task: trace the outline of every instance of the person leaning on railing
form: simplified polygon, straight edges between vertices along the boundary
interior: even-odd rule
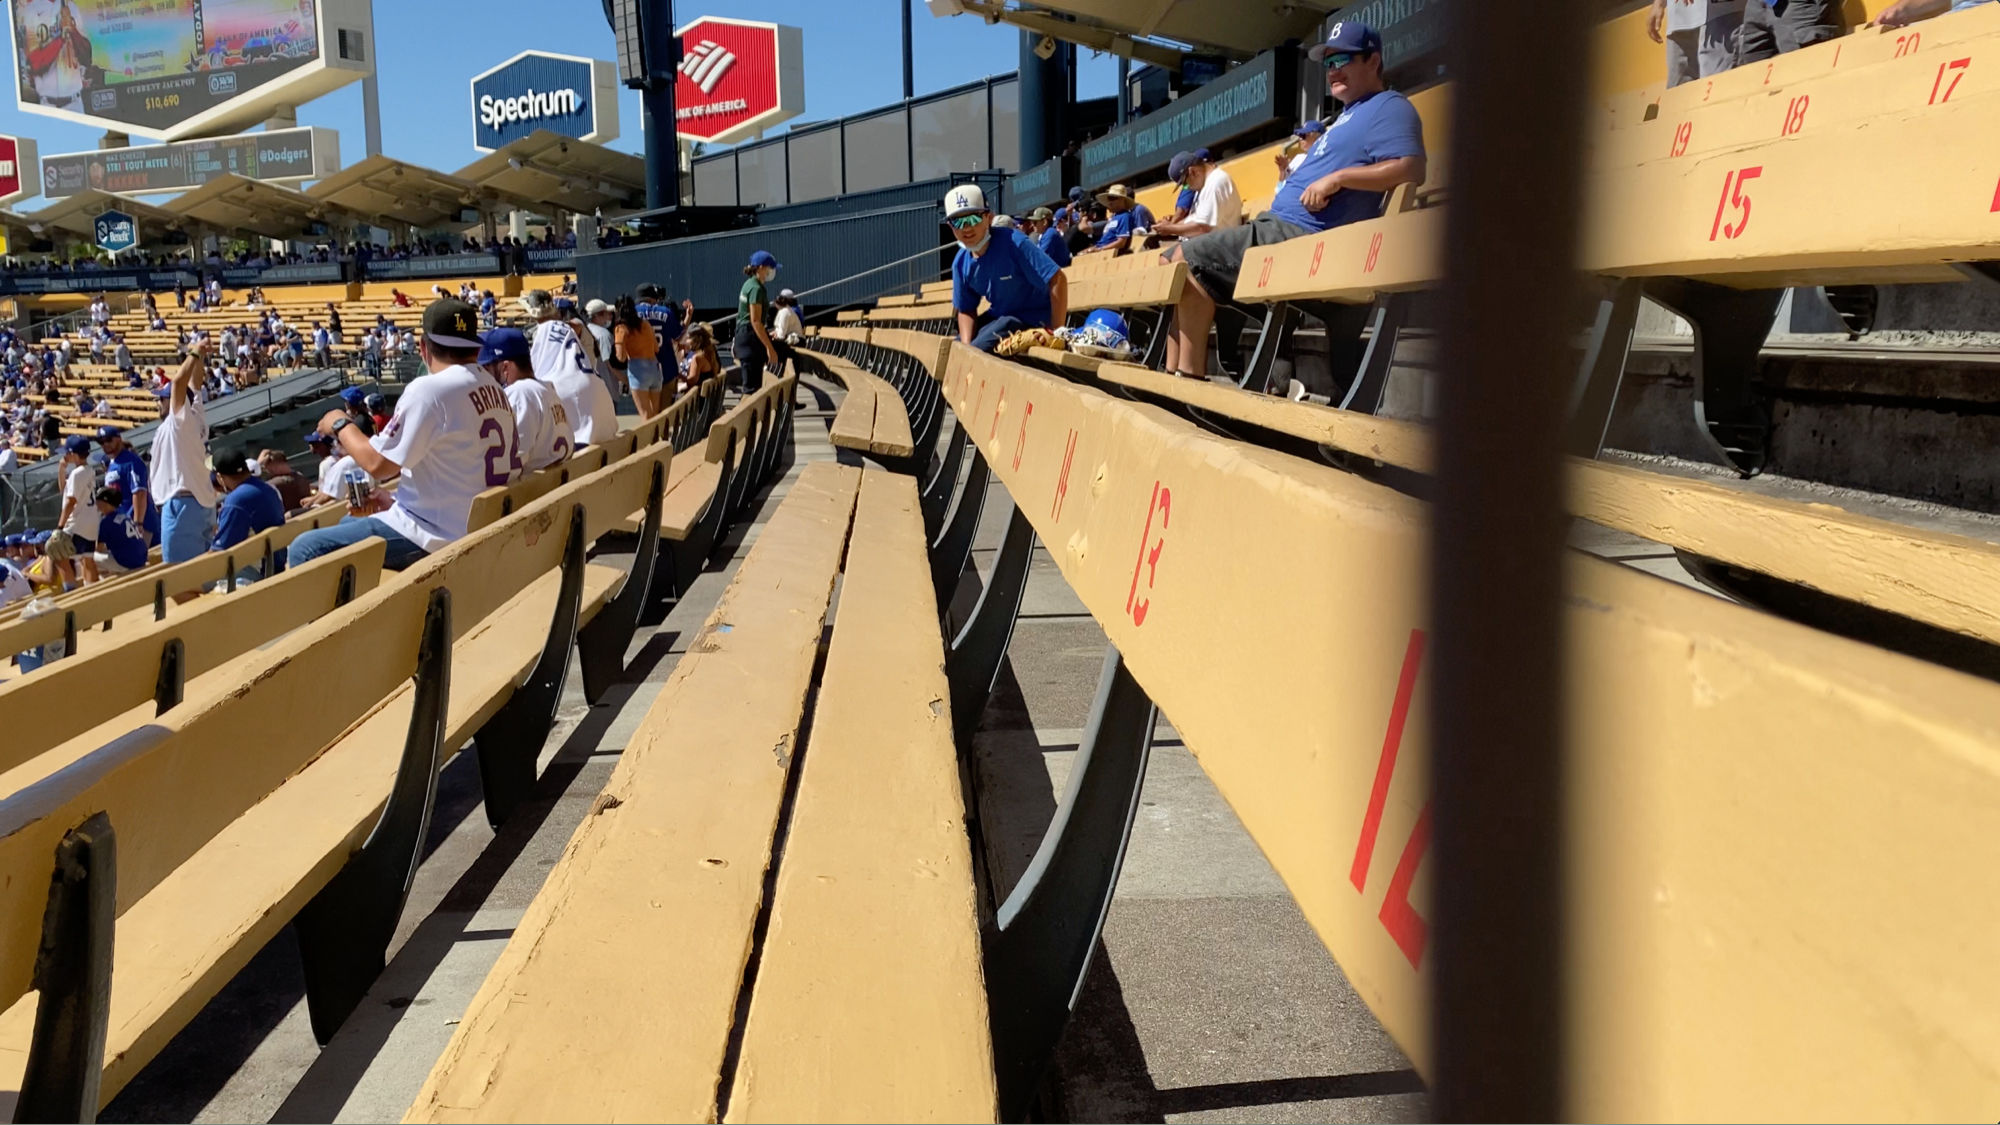
[[[1427,164],[1420,117],[1407,98],[1386,88],[1381,36],[1369,25],[1350,20],[1335,24],[1327,41],[1308,52],[1311,60],[1325,64],[1329,91],[1345,108],[1278,188],[1270,209],[1245,225],[1183,240],[1166,254],[1164,261],[1186,261],[1190,273],[1177,309],[1166,355],[1168,371],[1190,378],[1206,378],[1209,336],[1218,298],[1231,298],[1247,250],[1380,216],[1387,193],[1400,184],[1424,182]]]

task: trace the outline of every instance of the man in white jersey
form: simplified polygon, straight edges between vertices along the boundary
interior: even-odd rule
[[[563,319],[546,290],[532,290],[523,296],[522,305],[538,319],[531,338],[532,367],[539,378],[553,388],[566,409],[574,429],[574,439],[579,446],[602,443],[617,433],[617,422],[614,403],[603,382],[597,378],[580,341],[581,323]]]
[[[214,534],[219,498],[211,480],[207,446],[209,431],[204,409],[192,390],[206,370],[207,342],[195,342],[170,383],[167,413],[153,435],[150,495],[161,504],[160,542],[163,562],[170,565],[191,560],[206,552]],[[189,591],[175,597],[177,601],[191,600],[199,591]]]
[[[92,555],[95,551],[100,519],[95,503],[98,486],[96,470],[89,462],[90,440],[79,435],[66,438],[62,460],[63,502],[58,525],[72,537],[85,582],[95,582],[99,578]]]
[[[514,415],[499,381],[477,364],[481,344],[476,311],[461,301],[440,299],[424,311],[419,351],[430,374],[413,380],[398,401],[389,425],[372,439],[365,437],[344,410],[329,410],[318,426],[358,467],[376,479],[401,477],[391,502],[371,516],[350,515],[339,524],[303,534],[290,548],[290,565],[295,566],[372,537],[386,540],[385,569],[403,570],[466,534],[473,500],[487,488],[507,484],[521,475]]]
[[[486,334],[478,362],[502,382],[515,416],[521,462],[531,472],[567,460],[577,445],[565,406],[552,388],[536,377],[532,365],[530,341],[520,330],[504,326]]]

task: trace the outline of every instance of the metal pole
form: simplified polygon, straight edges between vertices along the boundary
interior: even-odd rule
[[[1117,95],[1116,124],[1122,126],[1128,123],[1130,112],[1130,84],[1131,60],[1129,56],[1119,55],[1117,66]]]
[[[679,47],[674,34],[675,20],[672,0],[652,0],[641,7],[642,32],[648,81],[642,93],[648,210],[677,205],[680,201],[677,120],[675,112],[675,74],[680,61]]]
[[[1431,694],[1434,873],[1431,984],[1436,1116],[1447,1121],[1558,1121],[1574,1110],[1564,1100],[1564,864],[1562,567],[1565,557],[1561,444],[1580,282],[1575,269],[1581,207],[1581,140],[1589,65],[1543,68],[1524,82],[1513,60],[1530,56],[1589,61],[1588,21],[1601,7],[1590,0],[1549,0],[1527,21],[1515,4],[1453,4],[1450,49],[1459,92],[1453,103],[1452,202],[1441,344],[1435,532],[1431,555],[1435,663]],[[1523,278],[1537,279],[1532,300],[1518,297]],[[1522,175],[1523,152],[1535,153],[1533,174]]]
[[[382,154],[381,119],[377,75],[372,71],[362,80],[362,93],[366,155],[371,157]]]
[[[913,42],[913,11],[912,6],[915,0],[899,0],[901,8],[903,97],[905,101],[914,97]]]

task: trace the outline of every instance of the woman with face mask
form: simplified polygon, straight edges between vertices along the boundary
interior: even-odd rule
[[[777,368],[780,364],[779,351],[770,334],[768,321],[771,304],[767,291],[767,284],[774,279],[780,267],[774,256],[766,251],[760,250],[752,254],[744,270],[745,280],[740,291],[737,324],[732,347],[734,357],[742,370],[742,394],[751,394],[761,387],[766,366]]]

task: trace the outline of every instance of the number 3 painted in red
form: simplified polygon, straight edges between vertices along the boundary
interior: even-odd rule
[[[1358,892],[1365,892],[1369,872],[1425,647],[1426,634],[1421,630],[1411,630],[1384,741],[1349,878]],[[1409,902],[1409,893],[1430,840],[1431,802],[1426,799],[1390,879],[1379,919],[1411,964],[1418,969],[1427,943],[1428,924]]]

